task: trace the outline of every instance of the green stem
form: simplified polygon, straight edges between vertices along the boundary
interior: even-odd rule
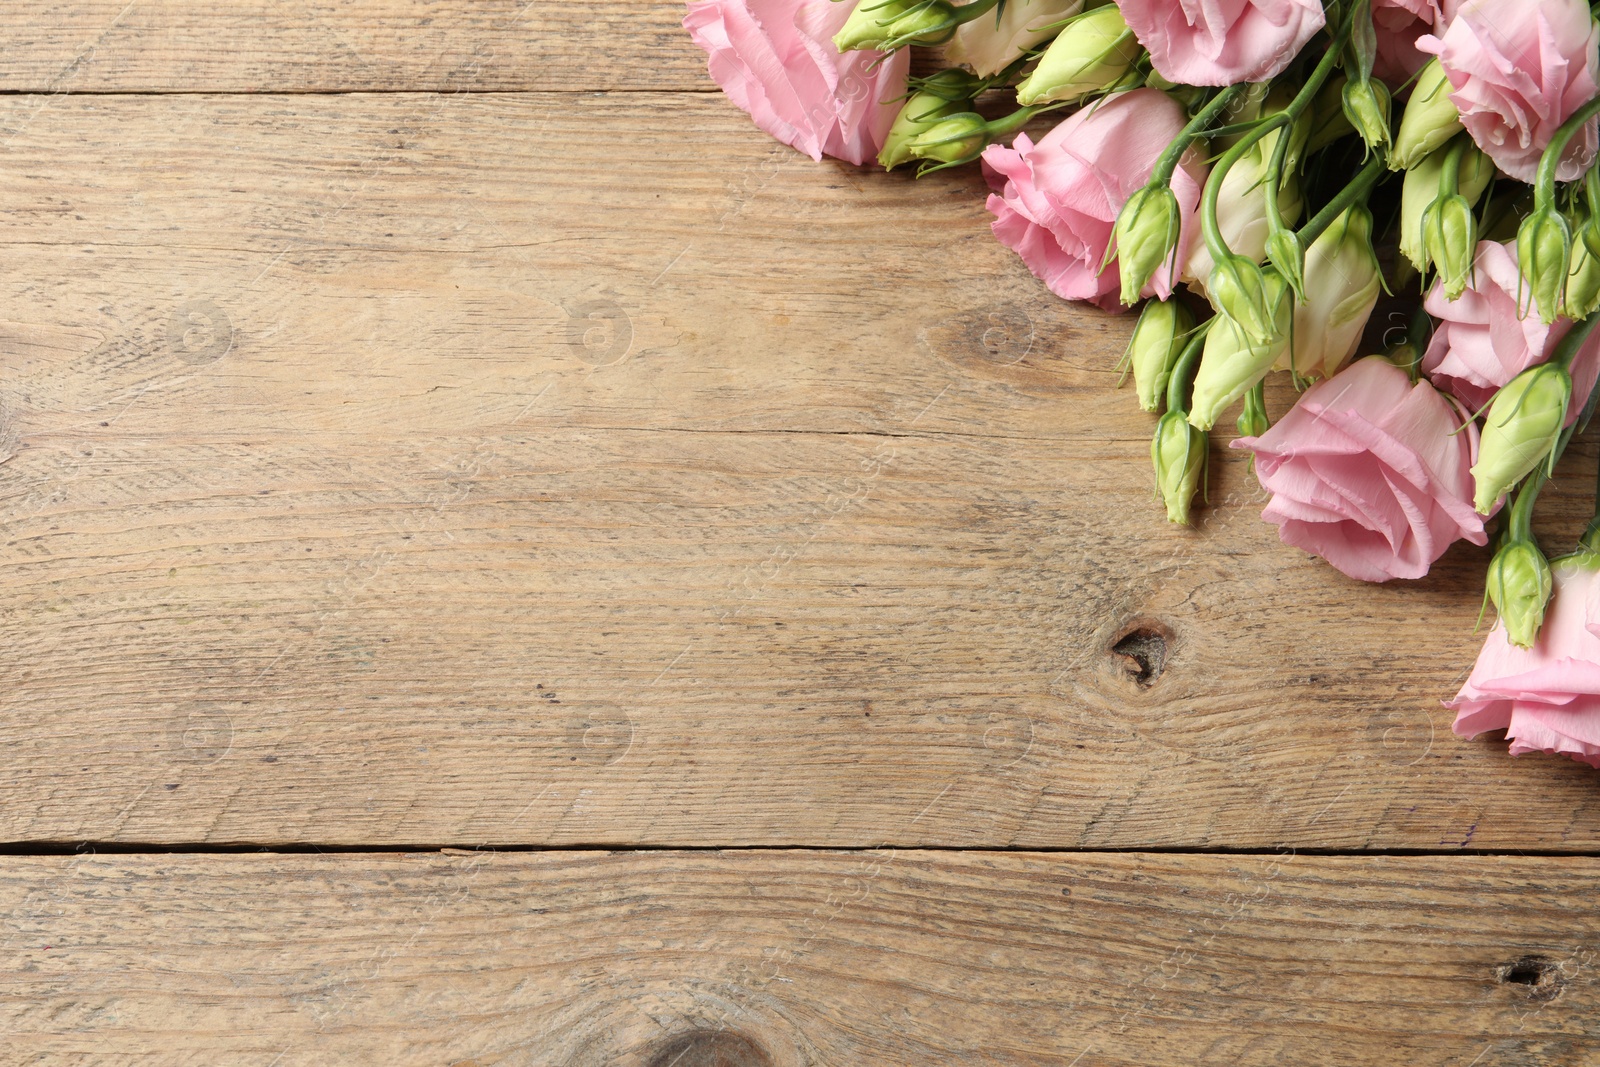
[[[1217,212],[1221,186],[1229,170],[1252,149],[1262,137],[1283,125],[1283,113],[1267,120],[1225,152],[1214,166],[1205,186],[1201,209],[1202,234],[1214,264],[1221,264],[1231,251],[1222,237]]]
[[[1458,137],[1450,147],[1441,170],[1438,197],[1448,197],[1456,195],[1460,188],[1459,172],[1469,140]]]
[[[1576,420],[1564,428],[1555,445],[1547,463],[1541,463],[1541,468],[1551,472],[1561,458],[1576,433],[1585,428],[1594,412],[1597,399],[1600,399],[1600,382],[1591,390]],[[1600,314],[1596,314],[1575,324],[1551,356],[1549,362],[1556,363],[1569,370],[1572,362],[1596,326],[1600,324]]]
[[[1512,542],[1532,540],[1531,521],[1534,506],[1541,488],[1547,480],[1546,466],[1542,464],[1531,473],[1518,492],[1509,517],[1509,540]]]
[[[1574,113],[1557,131],[1551,139],[1541,158],[1536,177],[1536,208],[1553,207],[1555,200],[1557,172],[1566,149],[1573,137],[1585,127],[1589,120],[1600,114],[1600,95]]]
[[[1277,138],[1269,165],[1265,187],[1265,198],[1266,214],[1270,230],[1276,231],[1282,225],[1282,217],[1279,210],[1279,201],[1282,174],[1293,137],[1286,131]]]
[[[1217,208],[1221,187],[1229,170],[1262,139],[1276,130],[1283,130],[1280,140],[1287,141],[1291,136],[1289,128],[1314,101],[1317,94],[1337,65],[1338,59],[1350,35],[1353,19],[1347,16],[1342,22],[1333,42],[1299,92],[1283,110],[1265,119],[1224,154],[1214,166],[1205,186],[1201,215],[1202,231],[1213,262],[1218,264],[1231,253],[1222,238],[1217,218]],[[1268,203],[1275,203],[1275,187],[1281,175],[1268,173]]]
[[[953,26],[973,21],[995,8],[999,0],[972,0],[974,1],[957,7],[951,21]]]
[[[1020,129],[1036,115],[1069,106],[1069,102],[1057,102],[1023,107],[1007,115],[988,122],[985,127],[990,140],[1012,133]]]
[[[1372,57],[1370,53],[1363,57],[1356,55],[1359,49],[1352,49],[1352,58],[1358,61],[1355,63],[1358,80],[1363,84],[1369,82],[1372,76]],[[1372,27],[1371,0],[1355,0],[1352,10],[1352,27],[1358,24],[1357,20],[1365,19],[1366,26]],[[1369,42],[1375,43],[1372,37],[1368,37]]]
[[[1303,227],[1298,231],[1297,236],[1302,248],[1309,249],[1310,245],[1339,218],[1341,214],[1353,204],[1364,201],[1371,188],[1388,170],[1386,153],[1378,151],[1363,167],[1352,182],[1326,205]]]
[[[1249,89],[1249,85],[1241,83],[1221,90],[1185,127],[1158,158],[1148,185],[1160,186],[1169,184],[1173,174],[1184,153],[1194,141],[1207,134],[1209,124],[1242,93]]]
[[[1212,318],[1194,328],[1191,337],[1174,365],[1168,384],[1167,410],[1188,413],[1188,394],[1192,377],[1204,347],[1205,339],[1216,319]]]

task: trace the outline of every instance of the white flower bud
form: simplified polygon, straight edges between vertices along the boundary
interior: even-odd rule
[[[993,14],[965,23],[958,28],[954,38],[945,46],[944,55],[949,62],[969,66],[979,77],[987,77],[998,73],[1026,53],[1054,36],[1062,21],[1080,13],[1085,0],[1008,0],[997,17]]]
[[[1305,273],[1307,302],[1294,307],[1291,357],[1286,364],[1303,377],[1332,377],[1356,354],[1363,332],[1380,293],[1380,268],[1371,242],[1372,216],[1364,205],[1353,205],[1313,242],[1306,255]]]

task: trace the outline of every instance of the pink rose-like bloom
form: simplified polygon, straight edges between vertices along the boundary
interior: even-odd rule
[[[1325,22],[1322,0],[1117,0],[1124,18],[1141,45],[1149,51],[1153,67],[1165,80],[1180,84],[1214,86],[1266,81],[1282,72]]]
[[[981,157],[992,190],[986,206],[996,216],[991,228],[1001,242],[1018,253],[1034,274],[1060,297],[1094,302],[1106,310],[1120,310],[1120,280],[1115,261],[1101,270],[1118,213],[1131,195],[1146,183],[1160,154],[1182,129],[1187,119],[1182,106],[1157,89],[1144,88],[1109,96],[1097,105],[1077,111],[1037,142],[1020,133],[1011,148],[991,144]],[[1196,211],[1207,171],[1193,148],[1182,158],[1170,184],[1182,211],[1177,262],[1183,264],[1197,231]],[[1170,296],[1175,279],[1166,264],[1155,273],[1144,295]]]
[[[1585,0],[1465,0],[1441,36],[1423,36],[1416,44],[1421,51],[1437,55],[1454,90],[1451,96],[1476,144],[1506,173],[1526,183],[1534,181],[1540,157],[1556,130],[1597,92],[1596,75],[1600,62],[1600,34]],[[1576,180],[1594,159],[1598,137],[1593,119],[1570,144],[1557,173],[1560,181]]]
[[[819,160],[826,154],[858,165],[875,158],[899,110],[899,99],[906,93],[909,48],[884,59],[874,51],[838,52],[831,40],[851,14],[854,5],[826,0],[704,0],[690,4],[683,25],[709,56],[709,73],[730,99],[775,138]]]
[[[1600,573],[1567,561],[1554,567],[1554,591],[1542,629],[1531,650],[1513,646],[1500,623],[1490,633],[1468,680],[1454,700],[1445,704],[1458,712],[1453,729],[1458,736],[1473,737],[1489,730],[1506,729],[1512,756],[1541,751],[1563,754],[1600,769]]]
[[[1515,243],[1481,242],[1477,248],[1473,284],[1455,301],[1449,301],[1437,283],[1424,302],[1425,311],[1441,321],[1423,358],[1422,369],[1434,385],[1457,398],[1471,412],[1479,412],[1499,389],[1524,370],[1547,360],[1573,325],[1566,317],[1546,326],[1527,305],[1530,298],[1521,280]],[[1600,334],[1599,330],[1588,338],[1571,365],[1575,388],[1567,422],[1576,418],[1600,374]],[[1521,289],[1525,315],[1518,316],[1519,285]]]
[[[1368,357],[1305,392],[1290,413],[1260,437],[1234,440],[1233,447],[1254,451],[1259,481],[1273,496],[1262,517],[1278,525],[1282,542],[1316,554],[1350,577],[1373,582],[1422,577],[1451,544],[1462,537],[1480,546],[1487,541],[1482,518],[1472,509],[1474,482],[1470,472],[1479,443],[1475,425],[1456,435],[1465,415],[1426,381],[1414,385],[1406,373],[1380,357]]]
[[[1425,34],[1443,34],[1461,0],[1373,0],[1372,13],[1377,45],[1374,74],[1394,87],[1398,87],[1413,77],[1431,57],[1417,48],[1417,40]]]

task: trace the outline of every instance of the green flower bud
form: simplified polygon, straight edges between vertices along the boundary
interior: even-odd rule
[[[1273,226],[1269,217],[1269,234],[1266,245],[1266,253],[1269,261],[1284,277],[1299,303],[1306,298],[1305,272],[1305,254],[1295,233],[1282,225]]]
[[[1600,214],[1591,214],[1586,224],[1579,228],[1579,235],[1591,254],[1600,259]],[[1592,211],[1600,209],[1598,204]]]
[[[1522,275],[1530,288],[1542,322],[1550,325],[1559,316],[1563,290],[1571,268],[1572,244],[1571,230],[1565,218],[1552,205],[1537,208],[1524,220],[1518,232],[1517,244],[1518,260]]]
[[[1269,304],[1264,272],[1257,263],[1236,254],[1230,254],[1221,260],[1212,271],[1207,283],[1207,293],[1218,312],[1242,327],[1248,337],[1259,344],[1269,340],[1274,332],[1273,310]]]
[[[1450,97],[1453,88],[1439,61],[1436,57],[1428,63],[1418,75],[1409,101],[1405,109],[1390,159],[1391,170],[1409,169],[1417,165],[1462,130],[1459,112]]]
[[[1260,388],[1254,387],[1244,394],[1244,404],[1236,426],[1241,437],[1260,437],[1270,429],[1270,421],[1264,406]]]
[[[970,162],[979,156],[988,143],[988,123],[982,116],[972,112],[963,112],[941,119],[907,142],[906,150],[912,158],[950,164]]]
[[[938,71],[922,79],[910,79],[914,88],[936,94],[946,100],[968,99],[986,86],[985,80],[961,68],[949,67]]]
[[[1510,642],[1524,648],[1531,648],[1539,632],[1553,588],[1552,571],[1544,555],[1532,541],[1516,540],[1508,543],[1497,552],[1490,564],[1487,576],[1487,592],[1499,615]]]
[[[878,161],[887,171],[915,159],[910,150],[910,142],[930,130],[939,120],[969,111],[972,102],[966,99],[948,99],[936,92],[925,90],[914,93],[908,98],[891,127],[878,156]]]
[[[1169,260],[1178,241],[1181,217],[1179,204],[1169,185],[1145,187],[1135,192],[1118,214],[1114,232],[1114,249],[1119,262],[1122,304],[1130,306],[1138,301],[1150,278]]]
[[[832,41],[839,52],[870,49],[893,50],[909,44],[940,44],[954,33],[954,8],[945,0],[861,0]]]
[[[859,0],[848,19],[832,39],[838,51],[844,52],[875,47],[887,38],[887,27],[904,14],[912,5],[913,0]]]
[[[1472,275],[1477,243],[1476,220],[1470,203],[1460,193],[1438,198],[1424,214],[1424,236],[1428,256],[1439,272],[1447,298],[1452,301],[1458,299],[1467,288]]]
[[[1391,140],[1389,121],[1391,106],[1391,99],[1388,89],[1381,81],[1369,79],[1364,81],[1351,81],[1346,84],[1342,96],[1344,115],[1369,149],[1387,148]]]
[[[1478,461],[1471,471],[1476,483],[1474,504],[1478,513],[1488,515],[1503,495],[1545,460],[1559,437],[1574,386],[1567,370],[1556,363],[1544,363],[1524,371],[1497,392],[1490,405],[1481,438]]]
[[[1117,84],[1129,73],[1142,51],[1115,4],[1090,11],[1072,20],[1047,48],[1035,69],[1016,89],[1017,101],[1024,106],[1057,101],[1074,101]]]
[[[1152,443],[1152,455],[1157,487],[1166,505],[1169,521],[1186,526],[1189,522],[1191,504],[1203,478],[1208,456],[1208,435],[1189,424],[1183,412],[1173,411],[1161,416]]]
[[[1585,240],[1578,240],[1573,243],[1573,251],[1562,309],[1562,315],[1575,321],[1581,321],[1600,309],[1600,256],[1595,255]],[[1586,223],[1582,230],[1590,228]]]
[[[1400,250],[1420,273],[1425,273],[1430,263],[1424,232],[1424,217],[1427,210],[1439,197],[1441,179],[1447,156],[1454,146],[1447,146],[1436,151],[1405,174],[1402,189],[1400,232]],[[1495,169],[1488,157],[1469,141],[1465,146],[1459,165],[1456,191],[1472,205],[1476,205],[1493,178]]]
[[[1259,382],[1289,350],[1293,303],[1287,284],[1275,270],[1265,273],[1265,290],[1268,306],[1273,309],[1273,329],[1267,341],[1255,341],[1230,317],[1221,315],[1208,332],[1194,385],[1189,422],[1200,430],[1211,430],[1228,406]]]
[[[1415,378],[1417,373],[1417,369],[1423,357],[1423,350],[1408,340],[1392,346],[1381,356]]]
[[[1165,398],[1172,370],[1186,342],[1186,336],[1194,326],[1193,316],[1181,302],[1176,300],[1158,301],[1147,302],[1134,329],[1127,352],[1141,407],[1148,412],[1159,411]]]

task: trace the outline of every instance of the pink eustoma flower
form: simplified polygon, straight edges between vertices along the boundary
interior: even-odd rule
[[[1502,624],[1497,624],[1487,639],[1470,676],[1454,700],[1445,704],[1458,712],[1453,728],[1457,736],[1473,737],[1491,730],[1506,729],[1512,756],[1539,751],[1563,754],[1600,769],[1600,572],[1594,559],[1559,562],[1554,566],[1554,590],[1541,631],[1531,650],[1512,645]]]
[[[1322,0],[1117,0],[1125,20],[1141,45],[1150,52],[1152,65],[1164,79],[1178,84],[1217,86],[1266,81],[1281,73],[1325,22]]]
[[[1425,381],[1413,384],[1406,373],[1382,358],[1368,357],[1306,391],[1289,414],[1260,437],[1235,440],[1232,446],[1254,451],[1259,481],[1273,496],[1262,517],[1278,525],[1282,542],[1316,554],[1350,577],[1373,582],[1422,577],[1452,543],[1463,538],[1481,546],[1487,541],[1482,518],[1472,509],[1474,482],[1470,472],[1477,449],[1476,426],[1456,433],[1466,418],[1459,408]]]
[[[1546,326],[1528,306],[1530,297],[1520,275],[1515,243],[1480,242],[1476,252],[1473,284],[1455,301],[1449,301],[1437,283],[1424,302],[1425,310],[1440,321],[1423,359],[1422,368],[1435,386],[1455,396],[1471,413],[1481,411],[1499,389],[1527,368],[1546,361],[1573,326],[1566,317]],[[1577,416],[1600,374],[1600,334],[1599,330],[1588,339],[1571,364],[1575,387],[1568,422]],[[1519,316],[1519,292],[1523,307]]]
[[[1035,144],[1026,134],[1019,134],[1011,148],[991,144],[982,155],[992,191],[986,206],[996,216],[991,229],[1002,243],[1016,251],[1035,275],[1060,297],[1093,302],[1108,310],[1120,310],[1120,280],[1115,261],[1101,271],[1117,215],[1130,196],[1147,182],[1159,155],[1186,125],[1185,110],[1171,98],[1155,89],[1146,88],[1115,94],[1072,115]],[[1207,171],[1193,148],[1183,158],[1170,183],[1182,212],[1177,262],[1183,264],[1199,226],[1195,217]],[[1163,265],[1152,278],[1145,295],[1169,296],[1174,282],[1170,268]]]
[[[854,5],[826,0],[704,0],[690,4],[683,23],[693,39],[709,54],[709,73],[729,98],[772,136],[820,161],[825,154],[859,165],[875,158],[896,116],[906,89],[910,50],[903,49],[886,59],[871,51],[838,52],[831,40],[851,14]]]
[[[1438,56],[1454,91],[1451,96],[1476,144],[1506,173],[1523,182],[1533,182],[1541,156],[1557,129],[1597,93],[1597,69],[1600,65],[1600,34],[1585,0],[1465,0],[1441,36],[1423,36],[1417,43],[1421,50]],[[1563,181],[1576,180],[1595,159],[1597,141],[1596,122],[1591,120],[1565,153],[1556,176]]]
[[[1397,88],[1412,78],[1431,58],[1417,47],[1418,38],[1430,34],[1443,34],[1461,0],[1373,0],[1371,8],[1377,48],[1374,66],[1375,75]]]

